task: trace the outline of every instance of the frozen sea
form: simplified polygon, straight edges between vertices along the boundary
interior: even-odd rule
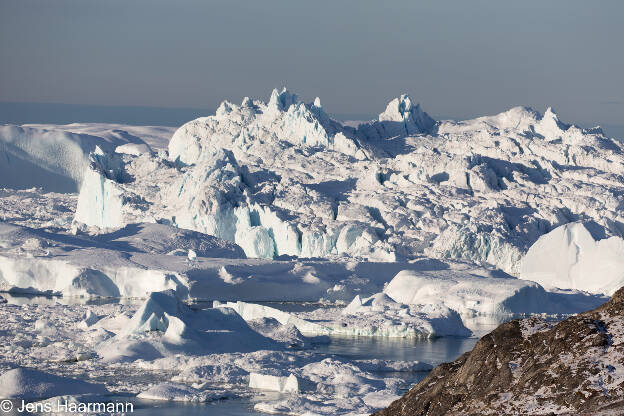
[[[352,337],[332,336],[329,343],[312,344],[309,350],[324,357],[331,356],[351,360],[365,360],[372,359],[418,361],[434,365],[454,360],[463,353],[472,349],[478,338],[443,337],[432,339],[419,339],[375,337]],[[252,408],[256,402],[278,401],[284,398],[283,394],[272,392],[257,392],[256,396],[221,400],[205,403],[172,402],[144,400],[126,396],[118,396],[115,400],[133,402],[135,415],[173,416],[214,415],[224,416],[263,415]],[[77,298],[19,295],[5,293],[1,294],[11,304],[72,304],[133,303],[141,303],[141,300],[97,299],[88,300]],[[288,312],[304,312],[319,308],[320,304],[307,302],[257,302]],[[396,372],[385,372],[378,375],[402,378],[411,386],[427,376],[427,372],[406,373]],[[192,308],[202,309],[210,307],[212,302],[193,303]]]

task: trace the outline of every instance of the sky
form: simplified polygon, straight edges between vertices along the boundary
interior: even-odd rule
[[[548,105],[556,109],[563,121],[587,125],[624,125],[624,24],[624,2],[619,0],[583,1],[569,0],[473,1],[265,0],[258,1],[224,0],[1,0],[0,5],[0,102],[77,104],[95,106],[126,106],[215,109],[224,98],[237,103],[245,96],[267,100],[273,88],[285,86],[310,102],[318,95],[326,111],[349,118],[378,114],[392,98],[406,92],[435,118],[461,119],[497,113],[518,105],[527,105],[543,112]]]

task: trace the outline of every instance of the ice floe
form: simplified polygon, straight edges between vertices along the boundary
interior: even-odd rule
[[[30,368],[17,368],[4,372],[0,377],[0,397],[7,399],[17,398],[18,399],[39,399],[68,394],[74,395],[79,394],[107,394],[108,392],[104,385],[101,384],[91,383],[76,379],[54,375]]]

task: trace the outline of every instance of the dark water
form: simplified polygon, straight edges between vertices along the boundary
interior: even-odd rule
[[[337,356],[356,360],[375,359],[410,361],[419,361],[435,365],[454,360],[463,353],[472,349],[477,340],[476,338],[465,338],[445,337],[428,340],[395,338],[369,337],[330,337],[331,343],[314,345],[314,351],[319,353],[332,354]]]

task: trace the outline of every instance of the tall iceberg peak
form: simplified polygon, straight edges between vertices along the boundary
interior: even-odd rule
[[[273,89],[268,105],[269,110],[276,111],[287,111],[291,105],[298,103],[298,97],[296,94],[289,92],[284,86],[279,93],[277,89]]]
[[[552,107],[548,107],[543,116],[540,122],[540,125],[542,129],[550,131],[557,131],[562,132],[568,130],[570,126],[560,121],[558,116]]]
[[[403,123],[406,135],[409,135],[429,132],[436,122],[428,114],[421,109],[420,104],[414,105],[410,97],[406,94],[402,94],[401,96],[392,100],[387,106],[385,111],[379,115],[379,122],[396,122]]]
[[[358,136],[372,143],[398,137],[402,137],[411,136],[424,133],[430,133],[436,124],[435,120],[422,110],[419,104],[414,105],[410,97],[406,94],[402,94],[400,97],[396,98],[389,102],[385,110],[378,116],[378,120],[374,120],[366,123],[360,124],[357,129]]]

